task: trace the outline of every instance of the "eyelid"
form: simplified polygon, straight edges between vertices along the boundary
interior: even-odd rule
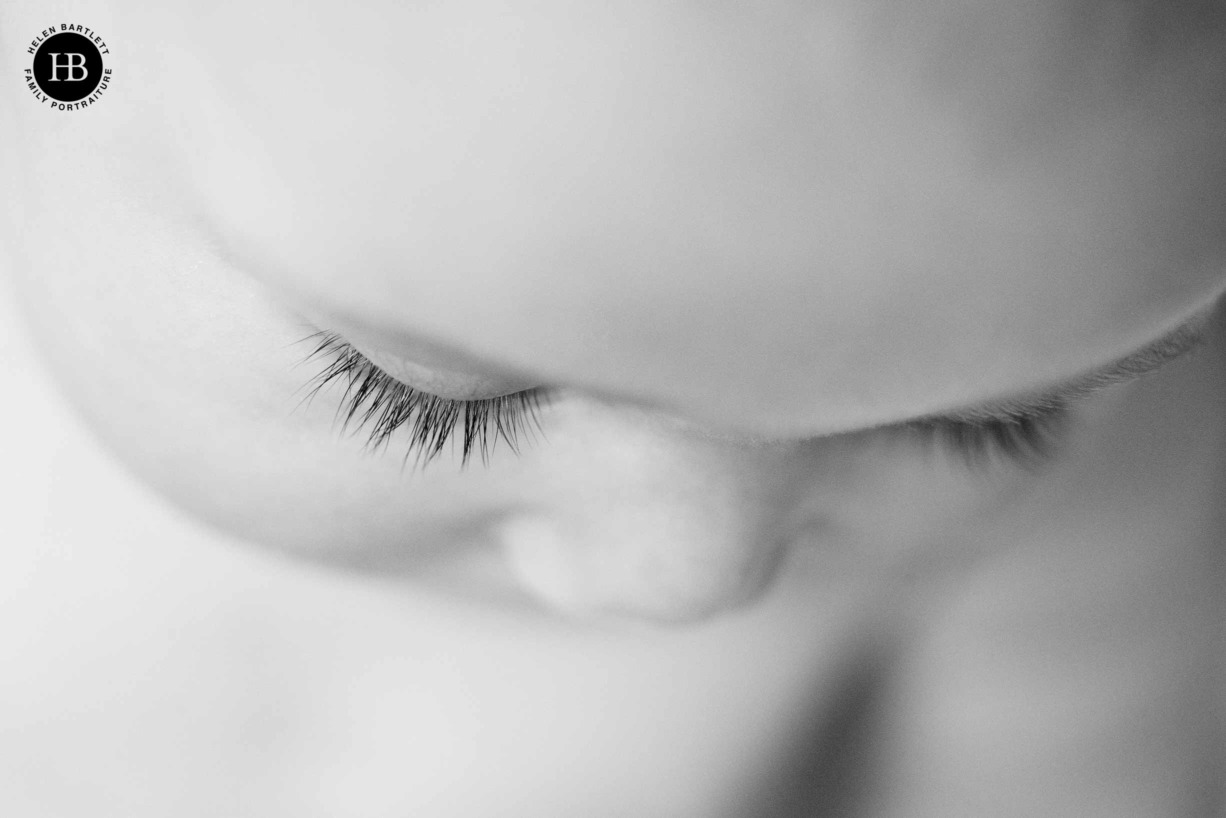
[[[348,320],[331,311],[325,312],[300,305],[299,310],[309,326],[319,332],[338,336],[386,374],[398,381],[441,398],[456,400],[476,400],[491,399],[525,391],[542,386],[539,380],[523,373],[496,366],[444,345],[401,332],[395,332]]]
[[[1156,372],[1167,364],[1187,355],[1204,343],[1215,307],[1210,307],[1148,345],[1096,370],[1045,390],[976,406],[939,413],[918,420],[940,419],[974,423],[1033,417],[1081,402],[1111,386],[1128,383]]]
[[[976,425],[989,424],[1032,423],[1063,413],[1109,387],[1134,381],[1149,374],[1193,351],[1204,342],[1217,305],[1216,301],[1165,335],[1137,350],[1098,369],[1056,386],[982,404],[932,413],[857,429],[847,429],[806,436],[774,436],[727,430],[700,430],[704,436],[745,445],[769,446],[801,440],[811,440],[857,433],[891,429],[902,430],[935,423]],[[687,428],[696,429],[695,425],[666,409],[653,404],[639,403],[641,410],[655,413]]]
[[[459,371],[424,365],[415,360],[405,358],[360,340],[346,338],[348,342],[369,361],[389,376],[396,380],[441,398],[457,400],[476,400],[496,398],[532,389],[541,385],[527,378],[466,371]]]

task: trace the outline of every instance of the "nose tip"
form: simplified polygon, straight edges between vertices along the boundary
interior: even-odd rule
[[[778,572],[790,542],[782,533],[793,524],[803,498],[812,494],[821,464],[805,446],[760,446],[714,438],[637,409],[579,400],[567,403],[554,419],[559,444],[550,449],[549,474],[541,489],[527,496],[516,515],[502,521],[497,532],[506,560],[522,587],[553,611],[586,619],[633,619],[675,624],[699,621],[747,605],[761,596]]]
[[[625,511],[612,520],[586,521],[535,515],[518,517],[504,522],[499,531],[504,552],[522,587],[551,609],[568,616],[585,619],[632,619],[668,624],[694,623],[751,603],[767,588],[777,571],[786,546],[782,540],[772,538],[765,527],[727,514],[686,515],[684,510],[659,506]]]

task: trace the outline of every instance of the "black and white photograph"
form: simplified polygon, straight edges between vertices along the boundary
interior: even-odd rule
[[[0,0],[0,818],[1226,818],[1226,4],[1221,0],[787,0],[737,1],[389,0]]]

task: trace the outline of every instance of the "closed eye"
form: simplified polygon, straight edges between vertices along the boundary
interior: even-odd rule
[[[342,430],[366,434],[366,448],[373,451],[385,448],[394,432],[403,428],[409,432],[409,446],[404,459],[414,458],[416,466],[424,466],[441,455],[448,442],[459,443],[461,467],[466,466],[473,455],[479,455],[484,465],[500,441],[517,455],[523,438],[539,430],[538,412],[547,395],[542,389],[531,389],[488,398],[468,399],[443,398],[417,389],[391,377],[340,336],[330,332],[318,332],[302,340],[316,344],[306,360],[325,362],[325,368],[308,383],[307,402],[328,384],[339,383],[345,388],[336,414]]]

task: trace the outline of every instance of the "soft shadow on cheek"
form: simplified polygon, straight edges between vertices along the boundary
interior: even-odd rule
[[[1023,496],[1042,479],[1046,467],[1027,469],[1004,462],[971,467],[956,453],[910,439],[900,433],[876,431],[823,441],[818,456],[824,460],[825,480],[810,502],[825,513],[814,516],[807,538],[829,558],[875,569],[915,564],[956,553],[967,557],[975,551],[975,523],[990,519],[997,510]]]

